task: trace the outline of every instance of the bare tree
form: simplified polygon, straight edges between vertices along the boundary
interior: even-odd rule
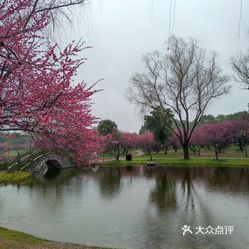
[[[31,1],[24,0],[23,5],[27,4],[28,1],[29,3],[29,7],[28,11],[24,9],[22,18],[24,21],[24,26],[22,30],[20,30],[20,34],[22,32],[29,31],[32,27],[32,22],[39,22],[39,20],[35,20],[33,19],[36,15],[38,13],[48,13],[52,16],[53,26],[61,22],[60,21],[61,17],[63,17],[67,19],[67,20],[71,22],[73,20],[70,18],[74,16],[74,10],[73,8],[79,5],[81,5],[85,6],[88,1],[89,0],[33,0],[29,0]],[[1,2],[0,0],[1,5],[1,9],[2,8],[8,5],[10,1],[5,1]],[[4,38],[6,39],[13,36],[12,32],[9,36],[1,36],[0,34],[0,38]]]
[[[173,120],[178,131],[174,131],[176,135],[179,139],[184,152],[184,159],[189,159],[189,143],[192,135],[204,112],[211,101],[229,92],[230,86],[225,85],[228,81],[228,77],[223,75],[220,68],[216,63],[216,58],[215,53],[208,56],[198,45],[196,41],[192,39],[186,40],[173,36],[168,39],[168,46],[166,52],[163,56],[158,52],[151,53],[144,56],[145,70],[143,73],[135,73],[132,79],[130,87],[127,92],[127,96],[129,101],[141,107],[141,111],[145,112],[148,110],[155,109],[159,106],[163,108],[170,108],[174,115]]]
[[[235,80],[239,82],[241,82],[246,84],[247,89],[249,89],[249,52],[248,54],[244,54],[240,53],[233,57],[232,58],[232,67],[236,75]]]

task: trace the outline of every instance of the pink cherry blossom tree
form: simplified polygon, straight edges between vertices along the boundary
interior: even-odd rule
[[[160,151],[160,143],[155,142],[153,133],[147,131],[140,135],[139,136],[139,145],[140,149],[142,149],[144,153],[150,156],[150,160],[152,161],[152,152],[155,151]]]
[[[218,154],[221,153],[221,150],[224,149],[232,143],[233,136],[234,132],[234,124],[228,121],[226,122],[215,124],[208,124],[201,126],[198,130],[198,132],[196,138],[196,144],[201,144],[207,146],[211,146],[214,148],[215,154],[216,159],[218,160]]]
[[[102,152],[106,153],[115,157],[116,160],[119,160],[121,153],[121,134],[117,129],[110,134],[103,136],[102,137]]]
[[[248,138],[249,134],[249,122],[248,118],[244,118],[246,119],[237,120],[233,121],[232,122],[234,126],[233,136],[233,140],[234,144],[238,146],[240,151],[241,152],[245,152],[245,157],[248,157],[247,149],[247,145],[249,140]]]
[[[123,150],[123,154],[128,154],[130,149],[134,149],[138,147],[139,141],[139,136],[135,133],[134,133],[125,132],[121,133],[121,146]]]
[[[128,153],[130,149],[135,148],[137,148],[139,144],[139,136],[135,133],[121,132],[116,130],[116,131],[111,132],[113,133],[102,137],[103,141],[103,151],[111,155],[115,156],[116,160],[119,160],[120,156]]]
[[[62,48],[50,40],[45,31],[54,20],[56,11],[66,7],[85,2],[68,0],[63,1],[51,0],[46,1],[32,0],[6,0],[0,2],[0,102],[0,131],[23,131],[29,133],[44,146],[44,141],[46,141],[46,147],[52,149],[56,148],[59,151],[67,152],[74,157],[76,161],[88,161],[96,155],[99,149],[97,138],[95,132],[90,128],[96,122],[96,118],[91,114],[91,107],[90,102],[92,95],[96,92],[93,85],[88,87],[85,82],[74,83],[73,79],[79,68],[86,60],[79,57],[80,53],[86,48],[83,42],[73,42]]]
[[[181,146],[180,141],[177,135],[175,134],[178,134],[178,130],[176,128],[173,133],[167,142],[169,146],[171,146],[174,150],[176,152],[179,150]]]
[[[195,154],[197,153],[199,157],[201,154],[201,150],[202,148],[203,150],[206,139],[206,137],[204,136],[209,135],[204,132],[203,131],[202,127],[198,127],[193,134],[190,143],[190,150]]]

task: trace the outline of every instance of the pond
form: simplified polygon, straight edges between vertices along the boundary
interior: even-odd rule
[[[113,168],[101,169],[97,172],[64,170],[54,178],[34,178],[32,182],[26,185],[18,186],[0,186],[0,225],[35,235],[47,239],[91,245],[120,248],[149,249],[217,249],[244,249],[249,248],[249,169],[245,168],[166,168],[160,167],[155,168],[139,167]],[[188,232],[183,236],[182,226],[188,225],[192,233]],[[209,226],[217,230],[209,228],[197,234],[199,226],[205,229]],[[221,230],[223,234],[212,234],[217,232]],[[202,234],[208,231],[212,233],[210,234]]]

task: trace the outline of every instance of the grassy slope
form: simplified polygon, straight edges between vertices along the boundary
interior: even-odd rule
[[[80,245],[63,243],[55,242],[48,241],[40,239],[24,233],[14,231],[0,227],[0,248],[3,249],[102,249],[99,247],[93,247]]]

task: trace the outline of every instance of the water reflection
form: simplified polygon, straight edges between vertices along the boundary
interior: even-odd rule
[[[104,198],[112,198],[119,193],[121,185],[121,172],[120,168],[108,168],[106,169],[101,171],[99,175],[99,177],[95,178],[98,180],[100,191],[101,196]]]
[[[151,190],[150,197],[150,201],[154,204],[155,204],[159,212],[162,212],[170,210],[175,210],[177,206],[176,189],[176,183],[172,178],[168,177],[167,172],[168,171],[164,171],[159,174],[158,175],[155,180],[155,187]]]
[[[181,249],[196,248],[211,248],[242,249],[249,248],[249,239],[247,235],[249,220],[249,169],[245,168],[159,168],[135,167],[130,166],[122,168],[112,168],[100,169],[97,173],[90,170],[64,170],[54,178],[48,178],[34,177],[33,181],[23,186],[0,187],[0,222],[5,226],[31,233],[49,239],[120,248],[177,248]],[[182,237],[181,228],[184,224],[195,226],[201,225],[205,226],[232,225],[236,227],[234,235],[224,238],[217,236],[194,236]],[[18,202],[18,210],[14,204]]]

